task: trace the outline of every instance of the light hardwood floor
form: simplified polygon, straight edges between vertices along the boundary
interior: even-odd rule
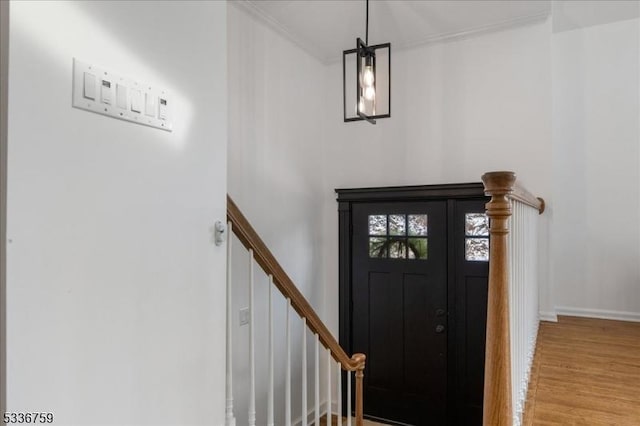
[[[640,323],[614,321],[569,317],[559,317],[558,323],[542,322],[540,328],[523,422],[525,426],[541,425],[640,426]]]

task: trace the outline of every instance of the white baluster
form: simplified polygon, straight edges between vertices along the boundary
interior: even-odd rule
[[[517,203],[512,200],[512,209],[513,213],[511,217],[511,226],[509,231],[512,244],[511,256],[509,260],[510,270],[511,270],[510,275],[511,280],[510,285],[510,319],[511,323],[510,325],[512,333],[511,338],[511,346],[512,354],[511,358],[512,370],[512,398],[515,398],[515,388],[517,380],[517,374],[515,362],[514,362],[517,348],[515,335],[516,337],[517,326],[515,322],[516,303],[517,277],[516,263],[517,249],[516,228],[517,224],[516,215]],[[511,402],[515,404],[515,399]]]
[[[337,363],[338,368],[337,383],[337,392],[338,414],[338,425],[342,424],[342,381],[341,379],[342,373],[341,363]]]
[[[513,262],[515,269],[514,294],[515,298],[513,307],[514,311],[514,328],[515,332],[513,338],[515,342],[515,349],[514,354],[512,357],[512,368],[514,368],[515,374],[515,379],[512,385],[513,398],[512,403],[512,408],[517,409],[519,382],[520,373],[519,370],[519,361],[518,357],[519,353],[519,320],[520,298],[519,294],[520,290],[521,268],[520,262],[521,242],[519,232],[520,219],[519,214],[520,206],[520,202],[515,202],[514,217],[515,221],[513,230],[515,242],[515,255]]]
[[[517,203],[512,200],[512,209],[513,213],[511,217],[511,226],[509,230],[509,238],[512,243],[509,261],[510,271],[510,307],[509,305],[510,313],[511,342],[512,386],[512,398],[515,398],[515,388],[517,380],[517,374],[515,362],[516,351],[517,347],[515,343],[516,341],[515,335],[516,337],[517,326],[515,323],[517,278],[516,264],[517,248],[517,240],[515,236],[517,223],[516,216]],[[512,404],[516,404],[513,399]]]
[[[520,258],[521,254],[520,221],[519,210],[520,212],[520,203],[516,201],[514,210],[515,216],[515,225],[513,231],[516,244],[516,252],[514,262],[516,272],[515,283],[515,298],[514,309],[515,315],[514,322],[515,330],[514,337],[516,346],[514,354],[512,358],[512,364],[515,364],[515,381],[513,384],[513,401],[512,399],[513,408],[517,410],[518,397],[519,391],[518,393],[520,379],[519,350],[520,350],[519,333],[520,302],[521,270]]]
[[[520,248],[518,261],[520,274],[519,280],[518,297],[518,334],[517,336],[519,341],[518,356],[518,391],[517,407],[520,413],[522,405],[521,401],[523,370],[523,335],[524,337],[523,328],[524,324],[523,320],[524,306],[524,300],[523,296],[525,272],[524,256],[525,246],[524,231],[523,227],[524,221],[524,203],[519,203],[518,216],[518,237],[520,240]]]
[[[320,384],[319,354],[319,338],[318,334],[315,334],[315,390],[314,394],[315,400],[315,426],[320,426]]]
[[[227,311],[226,324],[226,397],[225,426],[235,426],[236,422],[233,412],[233,370],[232,361],[233,357],[232,350],[232,329],[233,329],[232,314],[233,310],[232,303],[232,223],[228,221],[227,255],[227,262],[226,269],[227,277],[226,288],[227,296],[226,307]]]
[[[525,219],[525,209],[529,208],[522,203],[520,203],[519,220],[519,230],[521,241],[521,248],[519,260],[521,273],[519,293],[519,318],[519,326],[518,335],[520,343],[518,358],[519,360],[519,375],[518,391],[519,413],[521,413],[522,408],[524,371],[525,367],[524,362],[526,354],[525,343],[525,334],[524,330],[525,324],[525,292],[527,266],[525,260],[526,248]]]
[[[519,261],[521,264],[521,277],[519,293],[520,300],[519,301],[520,317],[518,335],[520,342],[520,347],[518,357],[520,365],[519,370],[520,374],[518,386],[518,403],[519,415],[522,409],[523,389],[526,353],[526,305],[525,301],[527,278],[527,271],[526,256],[528,244],[525,225],[526,223],[526,211],[529,207],[520,202],[520,224],[521,252]]]
[[[509,282],[509,308],[510,330],[510,343],[511,359],[511,374],[512,394],[511,396],[513,399],[515,394],[513,390],[516,385],[516,381],[517,374],[514,361],[516,352],[515,337],[517,327],[515,323],[516,295],[515,297],[516,283],[516,273],[515,268],[516,246],[517,242],[515,236],[516,219],[515,214],[517,206],[515,201],[511,201],[511,205],[513,213],[509,220],[508,248]]]
[[[307,333],[306,318],[302,318],[303,322],[302,349],[302,413],[303,425],[306,426],[307,424]]]
[[[287,300],[286,325],[286,372],[285,395],[285,426],[291,426],[291,352],[290,323],[291,301],[288,297]]]
[[[520,261],[521,251],[520,224],[519,209],[520,211],[520,202],[515,202],[515,225],[513,231],[516,244],[516,249],[514,261],[515,270],[516,274],[515,279],[515,293],[514,291],[515,299],[514,307],[515,317],[514,321],[515,329],[514,337],[516,344],[516,349],[514,355],[515,361],[518,361],[519,343],[519,325],[520,295],[519,295],[521,283],[521,266]],[[514,389],[517,398],[517,391],[519,383],[519,365],[516,365],[516,381]],[[517,401],[516,399],[513,401],[514,405]]]
[[[249,249],[250,268],[249,291],[249,310],[250,320],[249,324],[250,346],[249,352],[250,364],[250,389],[248,415],[249,426],[255,426],[256,422],[255,391],[255,351],[254,342],[255,344],[254,335],[254,271],[253,264],[254,258],[252,249]]]
[[[272,300],[273,280],[273,276],[269,274],[269,280],[268,301],[269,305],[268,310],[269,345],[268,364],[269,362],[268,370],[268,402],[267,425],[270,426],[274,426],[274,346],[273,341],[274,337],[273,326],[273,309]]]
[[[517,243],[517,255],[515,262],[517,267],[516,290],[516,302],[515,306],[516,318],[515,322],[516,330],[514,337],[516,340],[516,352],[514,355],[514,359],[516,363],[516,382],[514,385],[515,398],[512,402],[515,409],[518,409],[520,381],[521,373],[520,358],[520,329],[521,301],[522,271],[521,258],[522,252],[521,223],[520,211],[521,209],[521,205],[518,201],[516,204],[516,227],[514,231]]]
[[[331,370],[332,360],[331,353],[329,349],[327,349],[327,400],[326,404],[327,408],[327,425],[332,425],[331,412],[331,403],[332,399],[331,384]]]
[[[347,426],[352,426],[352,416],[351,403],[352,399],[351,388],[351,371],[347,371],[347,422]]]

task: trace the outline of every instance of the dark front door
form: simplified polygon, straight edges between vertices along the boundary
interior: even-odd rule
[[[368,417],[388,420],[398,424],[421,425],[445,425],[447,416],[447,301],[447,201],[434,201],[379,203],[354,203],[352,213],[352,316],[351,331],[353,352],[367,353],[364,387],[364,411]]]

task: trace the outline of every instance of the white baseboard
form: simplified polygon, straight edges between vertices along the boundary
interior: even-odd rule
[[[542,321],[552,322],[556,322],[558,321],[557,314],[556,312],[541,312],[543,311],[539,312],[539,319]]]
[[[634,312],[618,311],[608,310],[592,309],[578,308],[561,306],[556,308],[556,315],[583,317],[623,321],[636,322],[640,322],[640,312]]]

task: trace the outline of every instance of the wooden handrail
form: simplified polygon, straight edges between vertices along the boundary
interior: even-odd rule
[[[244,247],[253,250],[254,259],[268,275],[272,275],[274,284],[285,297],[290,299],[292,307],[302,318],[306,318],[306,324],[311,331],[317,334],[322,345],[329,350],[334,360],[340,363],[343,370],[350,371],[355,371],[356,387],[355,409],[356,426],[363,426],[363,380],[366,358],[364,354],[358,353],[348,356],[327,328],[278,262],[274,256],[229,195],[227,195],[227,219],[232,225],[232,230]]]
[[[545,211],[545,200],[539,197],[536,197],[523,187],[516,181],[512,188],[512,192],[507,196],[512,199],[519,201],[536,209],[541,214]],[[494,173],[513,173],[511,172],[491,172]]]

